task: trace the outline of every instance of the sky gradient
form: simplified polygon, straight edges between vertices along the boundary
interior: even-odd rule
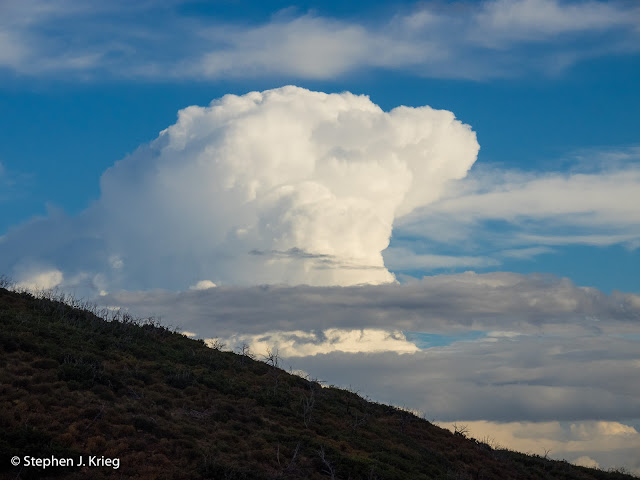
[[[276,344],[292,367],[334,384],[353,387],[377,400],[417,409],[436,422],[468,422],[475,437],[491,436],[499,444],[602,468],[623,467],[640,474],[640,394],[634,381],[640,375],[640,134],[640,5],[634,1],[488,0],[477,2],[376,2],[112,1],[100,6],[75,0],[7,0],[0,7],[0,270],[23,288],[61,288],[140,315],[156,315],[198,337],[223,339],[232,349],[246,341],[259,353]]]

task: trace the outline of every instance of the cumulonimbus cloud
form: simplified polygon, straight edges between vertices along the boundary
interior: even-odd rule
[[[437,199],[450,180],[463,178],[476,159],[479,147],[474,132],[448,111],[400,106],[386,113],[366,97],[349,93],[329,94],[289,86],[240,96],[228,95],[205,107],[191,106],[180,111],[177,122],[160,133],[158,138],[112,166],[101,177],[101,198],[78,218],[46,219],[8,235],[3,242],[20,256],[21,237],[47,238],[47,242],[30,245],[29,253],[36,261],[60,268],[67,278],[89,278],[99,290],[111,288],[184,288],[204,280],[225,284],[254,284],[275,283],[325,285],[380,284],[395,280],[385,266],[381,252],[387,247],[395,219]]]

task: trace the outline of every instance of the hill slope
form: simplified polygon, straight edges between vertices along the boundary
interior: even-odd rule
[[[249,356],[215,350],[156,324],[121,317],[118,321],[106,321],[90,312],[58,302],[0,289],[0,478],[104,478],[110,476],[144,478],[273,479],[277,478],[344,479],[630,479],[634,477],[617,473],[608,473],[494,448],[440,428],[405,411],[367,401],[353,393],[333,387],[325,388],[277,368],[277,356],[268,363],[256,361]],[[25,466],[25,456],[73,460],[74,466]],[[115,465],[89,466],[89,455],[119,463]],[[12,466],[8,459],[18,455],[22,465]],[[81,455],[86,466],[77,466]]]

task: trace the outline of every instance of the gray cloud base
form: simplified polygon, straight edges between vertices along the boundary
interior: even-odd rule
[[[548,275],[523,275],[505,272],[482,274],[467,272],[462,274],[433,276],[408,284],[394,284],[375,286],[333,287],[288,286],[220,287],[199,291],[173,292],[161,291],[123,292],[103,297],[102,302],[125,306],[140,315],[159,315],[203,336],[223,336],[238,333],[260,333],[272,330],[320,330],[328,328],[386,328],[392,330],[435,332],[448,332],[468,329],[517,331],[523,333],[555,332],[559,333],[578,332],[620,334],[638,330],[640,314],[640,296],[618,292],[608,295],[594,288],[574,286],[570,280]]]
[[[112,305],[120,305],[139,315],[161,315],[164,322],[181,327],[204,338],[218,337],[234,346],[243,341],[258,347],[256,341],[273,342],[295,340],[298,350],[281,349],[295,354],[283,358],[283,365],[338,386],[349,387],[374,400],[420,411],[431,421],[469,423],[473,436],[524,451],[543,454],[550,448],[553,457],[602,468],[623,467],[640,472],[632,454],[640,447],[640,386],[636,380],[640,371],[640,295],[618,292],[608,295],[593,288],[577,287],[568,280],[548,275],[523,275],[511,273],[467,274],[432,276],[409,284],[349,287],[268,286],[243,288],[226,287],[186,292],[122,292],[101,299]],[[411,350],[397,330],[447,334],[450,340],[444,345]],[[387,330],[387,340],[372,348],[363,339],[372,339],[371,329]],[[361,333],[350,336],[349,351],[344,351],[346,334],[351,328]],[[344,329],[341,337],[328,329]],[[316,354],[294,355],[305,350]],[[354,338],[361,338],[360,351]]]
[[[468,274],[428,277],[413,284],[351,287],[284,287],[218,288],[186,292],[124,292],[103,298],[106,303],[122,306],[139,315],[160,315],[165,323],[176,325],[205,338],[228,338],[238,334],[260,335],[266,332],[316,332],[309,337],[296,336],[296,341],[320,344],[327,341],[322,332],[329,328],[447,333],[454,337],[451,344],[400,354],[390,351],[363,351],[352,353],[338,350],[315,355],[289,357],[286,361],[294,368],[341,386],[351,385],[375,399],[424,411],[428,416],[441,420],[470,419],[498,421],[524,421],[608,419],[617,421],[640,417],[640,388],[636,381],[640,360],[639,340],[640,296],[620,292],[608,295],[591,288],[577,287],[565,279],[548,276],[526,276],[512,273]],[[471,341],[463,341],[465,332],[481,330],[485,333]]]

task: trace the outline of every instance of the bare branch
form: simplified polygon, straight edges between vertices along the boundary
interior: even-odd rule
[[[454,435],[458,435],[463,437],[466,438],[469,433],[469,430],[467,425],[463,425],[463,424],[459,425],[456,423],[454,423]]]
[[[318,451],[321,460],[325,466],[326,468],[323,472],[329,474],[332,480],[335,480],[335,470],[331,463],[327,460],[324,448],[325,447],[321,447]]]

